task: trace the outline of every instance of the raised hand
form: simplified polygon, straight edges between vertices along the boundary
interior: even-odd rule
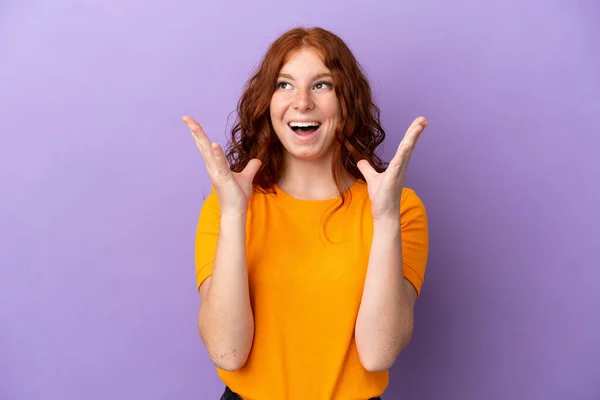
[[[358,168],[364,176],[368,186],[368,191],[372,206],[373,219],[398,219],[400,210],[400,199],[405,179],[409,161],[415,146],[422,132],[428,124],[424,117],[420,117],[415,119],[408,129],[397,150],[395,155],[384,172],[378,173],[370,164],[367,160],[360,160],[357,164]]]
[[[242,172],[236,173],[231,171],[228,164],[223,150],[218,143],[212,143],[207,136],[198,122],[188,116],[184,116],[183,121],[187,125],[193,136],[204,160],[207,170],[209,176],[217,194],[219,201],[221,216],[226,215],[238,216],[247,212],[248,205],[252,192],[252,182],[262,162],[257,159],[250,160]]]

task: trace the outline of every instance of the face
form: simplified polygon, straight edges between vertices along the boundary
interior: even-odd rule
[[[340,119],[340,105],[333,86],[333,81],[330,70],[324,65],[320,58],[313,50],[303,49],[295,52],[290,55],[280,71],[275,91],[272,97],[270,105],[270,116],[274,130],[287,152],[287,158],[310,161],[330,157],[335,139],[335,131]]]

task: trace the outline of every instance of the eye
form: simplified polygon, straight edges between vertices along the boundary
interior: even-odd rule
[[[287,85],[291,86],[288,82],[282,81],[281,81],[277,83],[276,88],[279,89],[289,89],[289,87],[285,85]]]
[[[330,82],[326,81],[320,81],[315,84],[315,88],[318,89],[329,89],[334,85]]]

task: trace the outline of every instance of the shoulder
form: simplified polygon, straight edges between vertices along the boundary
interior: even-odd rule
[[[419,208],[425,211],[425,206],[422,200],[417,194],[413,188],[404,187],[401,194],[401,209],[408,209]]]
[[[221,217],[219,201],[215,190],[211,186],[211,191],[208,195],[204,197],[203,203],[201,207],[198,221],[197,232],[199,234],[206,231],[216,232],[220,224],[220,217]]]
[[[413,231],[417,228],[425,234],[427,233],[427,212],[423,201],[422,200],[413,189],[404,187],[402,191],[400,205],[400,216],[403,229],[411,228]]]
[[[219,200],[217,194],[214,188],[214,186],[211,186],[210,193],[206,196],[205,194],[202,207],[202,212],[220,213],[220,209]]]

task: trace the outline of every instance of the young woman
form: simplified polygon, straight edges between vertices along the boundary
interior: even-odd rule
[[[367,79],[349,48],[337,35],[319,28],[305,29],[297,28],[283,34],[271,45],[256,73],[249,81],[238,105],[238,117],[226,155],[218,144],[211,142],[198,123],[188,116],[183,118],[201,151],[213,188],[201,209],[196,238],[196,273],[201,302],[198,320],[200,336],[226,387],[222,399],[266,400],[365,400],[380,397],[388,384],[388,370],[412,337],[413,308],[422,286],[428,254],[428,229],[425,207],[413,190],[403,187],[408,163],[418,138],[428,123],[421,116],[410,125],[390,164],[385,165],[374,152],[385,137]]]

